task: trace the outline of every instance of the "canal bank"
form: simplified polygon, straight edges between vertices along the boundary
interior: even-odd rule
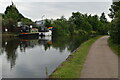
[[[52,78],[79,78],[80,77],[80,73],[82,69],[87,56],[89,50],[92,44],[99,38],[101,37],[99,36],[100,37],[96,37],[89,40],[80,45],[80,47],[76,49],[77,50],[70,55],[69,56],[66,60],[67,61],[65,61],[60,65],[59,66],[49,77]]]

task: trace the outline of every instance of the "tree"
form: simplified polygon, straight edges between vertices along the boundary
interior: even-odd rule
[[[108,34],[108,31],[109,27],[108,24],[109,26],[109,21],[108,23],[106,16],[105,18],[105,13],[103,12],[100,17],[101,27],[101,34]]]
[[[9,32],[14,32],[15,30],[14,29],[16,28],[17,24],[17,22],[21,20],[21,19],[25,17],[20,13],[19,12],[13,3],[12,5],[8,6],[5,11],[3,17],[4,21],[3,19],[3,28],[7,28]]]
[[[112,4],[110,9],[108,10],[110,10],[110,14],[108,14],[110,18],[113,18],[111,19],[115,18],[116,11],[117,12],[120,8],[120,0],[117,1],[119,2],[114,2],[113,0],[113,4]]]
[[[19,12],[17,9],[14,5],[11,5],[7,7],[4,13],[5,13],[4,18],[6,19],[10,18],[16,21],[19,21],[23,18],[25,17],[20,13]]]
[[[71,21],[73,21],[76,26],[76,30],[80,30],[78,29],[84,30],[88,32],[92,30],[92,27],[90,23],[89,25],[89,22],[87,20],[87,15],[84,15],[79,12],[74,13],[73,11],[71,18],[70,17]]]
[[[114,43],[116,43],[120,44],[120,40],[119,42],[120,38],[120,10],[116,13],[116,17],[117,18],[113,19],[110,32],[111,38],[112,39]]]
[[[47,27],[51,27],[52,25],[52,21],[47,19],[45,21],[45,26]]]
[[[100,21],[103,23],[107,23],[107,18],[105,17],[105,13],[103,12],[100,17]]]
[[[113,18],[112,22],[111,23],[110,34],[111,38],[114,43],[120,44],[120,40],[119,42],[120,38],[120,1],[118,2],[113,2],[112,6],[111,4],[111,10],[110,8],[111,13],[109,13],[113,15],[112,16],[112,18],[111,15],[109,15],[112,19]]]
[[[22,18],[21,21],[23,25],[32,25],[33,23],[31,19],[26,18]]]
[[[66,21],[68,20],[62,17],[59,19],[54,20],[52,26],[53,24],[54,29],[53,30],[53,35],[69,35],[70,34],[69,27],[70,25],[68,21]]]

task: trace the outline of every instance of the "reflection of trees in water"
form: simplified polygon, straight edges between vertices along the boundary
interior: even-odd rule
[[[21,43],[17,40],[19,39],[11,39],[13,40],[3,41],[3,42],[2,46],[4,51],[3,52],[5,51],[7,56],[7,60],[10,62],[11,68],[15,66],[16,58],[17,58],[17,54],[16,49],[17,51],[18,45]],[[7,45],[6,43],[7,41]]]
[[[0,54],[3,54],[5,52],[7,56],[7,60],[10,62],[11,68],[15,66],[16,58],[18,57],[17,52],[18,47],[20,47],[20,51],[23,52],[27,51],[26,50],[26,49],[30,49],[31,47],[31,49],[38,45],[41,46],[39,45],[44,45],[46,51],[49,47],[50,49],[50,45],[52,44],[49,44],[53,42],[46,40],[42,39],[44,40],[40,39],[34,39],[36,40],[32,39],[33,40],[29,39],[9,39],[7,40],[3,40],[2,43],[2,53]]]
[[[79,36],[74,36],[70,37],[70,40],[68,44],[69,45],[68,48],[69,51],[72,52],[80,46],[80,44],[87,40],[89,37],[88,35],[83,35]]]
[[[64,51],[67,46],[68,40],[69,42],[69,37],[67,36],[54,36],[52,39],[53,42],[52,47],[56,49],[59,49],[60,52],[63,52],[63,49]]]
[[[49,46],[51,45],[47,44],[47,40],[41,40],[43,41],[36,39],[37,40],[32,39],[34,40],[28,39],[30,40],[22,39],[6,39],[8,40],[3,40],[2,43],[2,49],[0,54],[3,54],[5,52],[7,56],[7,60],[10,62],[11,68],[15,66],[16,59],[18,55],[17,56],[17,51],[16,51],[19,45],[20,47],[20,51],[23,52],[24,50],[24,53],[26,49],[33,48],[37,45],[44,45],[45,46],[45,50],[46,50],[51,47]]]
[[[1,55],[3,50],[2,49],[2,43],[0,39],[0,55]]]
[[[45,44],[44,45],[44,50],[47,51],[45,50],[50,49],[51,44],[47,44],[49,43]]]
[[[42,39],[37,39],[35,40],[21,40],[20,47],[21,52],[26,52],[26,49],[34,48],[34,47],[38,45],[38,46],[42,46],[43,44],[45,52],[49,47],[50,50],[50,45],[52,45],[48,42],[53,42],[48,40]]]
[[[46,36],[48,37],[40,37],[42,38],[38,40],[40,41],[38,41],[39,45],[43,45],[44,47],[45,52],[46,50],[50,49],[51,45],[52,45],[52,41],[51,36]]]
[[[63,52],[66,48],[71,52],[72,52],[77,48],[81,45],[80,44],[87,40],[89,37],[87,35],[81,36],[77,36],[79,35],[75,36],[68,36],[70,37],[66,36],[57,36],[52,38],[53,42],[52,48],[53,47],[57,49],[59,49],[60,52]]]
[[[18,46],[21,52],[25,52],[27,48],[28,49],[36,48],[34,47],[36,46],[42,46],[43,44],[44,48],[45,51],[51,48],[51,47],[57,49],[62,53],[66,48],[71,52],[72,52],[78,47],[79,47],[80,44],[85,41],[88,37],[86,36],[75,36],[71,37],[65,36],[59,36],[55,37],[52,37],[52,41],[50,38],[50,40],[48,39],[42,38],[44,39],[19,39],[3,40],[2,44],[3,42],[2,47],[2,53],[6,52],[7,58],[7,59],[10,63],[11,64],[11,68],[15,66],[16,58],[18,57],[17,52],[17,50]]]
[[[20,47],[20,51],[22,52],[26,52],[26,49],[33,48],[37,45],[38,45],[38,40],[21,40]]]

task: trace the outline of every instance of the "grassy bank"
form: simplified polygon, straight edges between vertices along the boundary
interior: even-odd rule
[[[79,78],[80,77],[80,73],[83,67],[83,65],[85,61],[89,50],[92,44],[99,38],[101,37],[96,37],[94,38],[93,38],[87,41],[82,44],[81,45],[78,49],[67,58],[67,60],[62,63],[49,77],[52,78]]]
[[[116,53],[119,57],[120,55],[120,45],[113,43],[111,39],[108,40],[110,48],[112,49],[114,53]]]

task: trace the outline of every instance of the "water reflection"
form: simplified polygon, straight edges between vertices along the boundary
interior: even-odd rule
[[[36,39],[24,39],[26,38],[20,39],[20,48],[21,52],[25,52],[27,50],[25,49],[33,48],[38,45],[41,46],[39,45],[44,45],[44,49],[45,51],[49,48],[50,48],[51,43],[52,45],[52,41],[51,36],[47,36],[49,37],[39,37]]]
[[[49,47],[50,50],[50,44],[51,46],[52,42],[51,36],[47,36],[49,37],[33,37],[35,38],[26,37],[28,38],[24,37],[20,38],[16,38],[8,40],[3,40],[2,45],[2,53],[6,53],[7,57],[7,60],[10,62],[11,68],[15,66],[15,62],[18,55],[17,56],[17,51],[16,51],[18,48],[19,46],[20,51],[25,53],[27,49],[31,49],[38,45],[41,46],[43,45],[44,47],[45,52]]]
[[[21,43],[16,39],[10,39],[12,40],[4,41],[3,40],[2,47],[2,53],[4,53],[5,52],[7,56],[7,60],[10,62],[11,68],[15,65],[16,57],[17,59],[17,54],[16,49],[19,47],[17,46]]]
[[[3,39],[2,44],[2,53],[0,54],[3,58],[3,77],[12,77],[12,78],[16,77],[20,78],[25,77],[29,78],[33,77],[34,78],[38,77],[41,78],[49,76],[56,68],[62,62],[67,58],[69,54],[75,50],[80,44],[86,40],[87,40],[88,36],[70,36],[72,37],[65,36],[57,37],[59,36],[53,37],[49,36],[47,37],[25,37],[19,38]],[[10,68],[9,66],[10,64]]]

